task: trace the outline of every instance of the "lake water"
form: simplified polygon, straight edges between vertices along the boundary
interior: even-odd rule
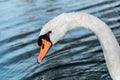
[[[114,33],[120,45],[120,0],[0,0],[0,80],[111,80],[111,78],[108,72],[103,54],[102,49],[95,35],[91,32],[85,29],[76,29],[69,32],[68,32],[66,36],[50,49],[50,50],[44,59],[41,63],[42,64],[37,64],[37,59],[39,52],[39,46],[37,45],[37,41],[39,34],[39,32],[43,25],[50,20],[56,16],[62,13],[69,12],[82,12],[89,13],[95,16],[96,16],[102,20],[106,23],[107,23]]]

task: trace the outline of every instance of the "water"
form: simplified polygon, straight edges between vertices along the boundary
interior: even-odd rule
[[[44,59],[41,64],[37,64],[37,57],[39,53],[39,47],[36,42],[39,34],[39,32],[43,25],[50,20],[56,16],[62,13],[67,12],[84,12],[92,14],[98,17],[108,24],[114,33],[120,45],[120,1],[118,0],[98,0],[100,1],[92,0],[0,0],[0,80],[111,80],[111,78],[108,72],[105,62],[101,46],[100,46],[99,42],[96,37],[93,33],[85,29],[76,29],[71,31],[61,40],[54,46],[52,47]]]

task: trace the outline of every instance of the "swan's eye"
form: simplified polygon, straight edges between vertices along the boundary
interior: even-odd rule
[[[52,31],[49,31],[48,34],[52,33]]]

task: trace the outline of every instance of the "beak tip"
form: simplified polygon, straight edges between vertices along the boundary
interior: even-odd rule
[[[37,62],[39,65],[41,61],[37,60]]]

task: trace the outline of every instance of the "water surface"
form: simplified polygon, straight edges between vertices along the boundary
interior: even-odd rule
[[[96,16],[102,20],[106,23],[107,23],[114,33],[120,45],[120,1],[118,0],[97,0],[99,1],[93,0],[0,0],[0,80],[111,80],[111,78],[108,72],[105,62],[102,49],[95,35],[91,32],[85,29],[75,29],[71,31],[68,32],[67,35],[54,46],[52,47],[44,59],[41,64],[37,64],[37,57],[39,53],[39,47],[37,44],[37,40],[39,33],[40,30],[44,24],[56,16],[62,13],[69,12],[82,12],[89,13],[95,16]]]

